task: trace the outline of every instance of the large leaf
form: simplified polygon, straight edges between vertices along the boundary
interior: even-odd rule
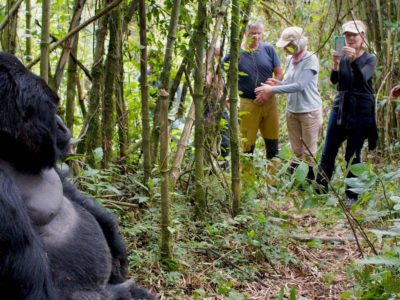
[[[400,232],[393,231],[387,230],[372,229],[368,230],[373,233],[380,238],[383,236],[399,236],[400,234]]]
[[[296,169],[294,174],[296,181],[300,182],[300,183],[304,182],[305,179],[307,175],[309,168],[307,164],[303,162],[302,161]]]
[[[281,148],[279,152],[279,157],[284,160],[290,160],[292,158],[293,154],[292,152],[289,144],[284,144]]]
[[[388,181],[400,178],[400,167],[397,171],[388,173],[383,175],[382,178],[383,181]]]
[[[358,177],[362,174],[366,172],[369,172],[369,165],[365,163],[357,163],[359,164],[354,164],[350,166],[350,170],[354,175]]]
[[[357,261],[358,264],[363,265],[376,265],[395,266],[399,266],[400,264],[400,258],[390,257],[378,256],[374,256],[372,257],[367,257],[363,259]]]

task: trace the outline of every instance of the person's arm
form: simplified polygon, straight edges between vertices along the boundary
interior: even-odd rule
[[[339,72],[335,70],[333,70],[331,71],[330,80],[332,84],[337,84],[339,81]]]
[[[301,72],[301,74],[300,78],[297,82],[289,84],[285,84],[277,85],[272,88],[272,93],[276,94],[287,93],[293,93],[300,92],[304,91],[305,87],[311,83],[313,77],[316,73],[316,71],[311,69],[306,69]]]
[[[278,66],[273,69],[274,78],[280,81],[283,79],[283,71],[281,67],[282,66]]]
[[[354,76],[355,80],[360,80],[364,82],[366,82],[371,79],[374,73],[375,69],[376,61],[376,57],[374,56],[370,56],[367,61],[363,67],[360,67],[360,63],[359,65],[360,60],[359,59],[355,59],[351,64],[352,70],[353,68]]]
[[[333,63],[330,77],[330,81],[334,84],[338,83],[339,79],[339,75],[338,74],[340,62],[341,57],[335,50],[332,54],[332,61]]]

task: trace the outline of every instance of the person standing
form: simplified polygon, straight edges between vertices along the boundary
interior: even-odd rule
[[[260,131],[265,143],[267,160],[275,157],[278,153],[279,121],[278,103],[275,97],[265,97],[256,101],[255,88],[266,82],[268,78],[274,77],[280,81],[282,78],[282,71],[280,61],[277,54],[272,45],[262,42],[263,24],[258,20],[254,21],[252,20],[247,24],[244,36],[244,40],[241,46],[238,64],[239,75],[238,82],[238,87],[240,95],[240,128],[243,152],[250,154],[254,152],[258,130]],[[229,61],[229,54],[224,58],[224,62]]]
[[[269,97],[274,94],[278,94],[287,93],[286,116],[288,135],[292,150],[298,159],[305,159],[310,168],[306,179],[311,181],[315,179],[313,168],[313,162],[317,149],[317,145],[319,134],[322,124],[322,101],[317,87],[318,83],[319,63],[316,55],[307,50],[308,40],[303,29],[299,27],[288,27],[282,33],[280,38],[277,43],[277,47],[282,47],[288,55],[284,81],[280,81],[274,78],[267,79],[267,83],[255,89],[256,95],[256,102],[261,101],[265,97]],[[292,170],[298,164],[296,163],[292,165]]]
[[[316,180],[319,185],[318,191],[328,192],[328,183],[332,176],[336,158],[339,148],[344,141],[347,141],[345,152],[345,158],[347,165],[359,163],[364,140],[368,139],[369,145],[369,149],[372,150],[376,148],[378,138],[375,115],[375,100],[373,92],[372,81],[376,63],[376,57],[366,52],[365,49],[367,45],[366,27],[364,23],[358,20],[354,20],[343,23],[342,32],[346,39],[346,46],[342,49],[343,55],[341,56],[336,52],[333,53],[333,66],[330,79],[332,83],[336,85],[337,93],[333,105],[328,123],[325,145],[319,165],[319,172]],[[358,200],[358,195],[350,190],[346,185],[346,201],[349,206]],[[355,177],[352,173],[348,172],[347,177]]]

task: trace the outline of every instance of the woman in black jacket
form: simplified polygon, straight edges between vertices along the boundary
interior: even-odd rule
[[[347,140],[345,155],[346,165],[360,163],[360,154],[365,140],[368,139],[370,151],[377,146],[377,132],[375,116],[375,99],[373,94],[372,81],[376,63],[376,56],[365,52],[366,42],[366,27],[362,21],[347,21],[342,27],[342,32],[346,39],[346,45],[343,49],[341,55],[335,51],[333,55],[333,66],[331,74],[331,83],[336,84],[337,92],[329,119],[325,145],[319,167],[319,172],[316,180],[322,190],[327,192],[328,188],[328,183],[332,176],[336,157],[339,149],[342,143]],[[357,199],[357,194],[346,187],[347,204],[353,204]],[[346,177],[352,177],[354,176],[350,171]]]

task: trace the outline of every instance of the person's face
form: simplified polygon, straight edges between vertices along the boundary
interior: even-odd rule
[[[292,55],[296,53],[297,47],[291,43],[289,44],[285,47],[284,46],[284,50],[287,54]]]
[[[363,33],[359,34],[355,33],[346,32],[344,33],[346,40],[346,44],[347,46],[357,50],[361,49],[363,44]]]
[[[262,32],[261,28],[255,27],[250,27],[246,33],[246,41],[247,45],[251,48],[257,48],[259,45],[261,41],[262,36]]]
[[[217,58],[221,55],[221,49],[219,47],[215,47],[214,52],[214,57]]]

